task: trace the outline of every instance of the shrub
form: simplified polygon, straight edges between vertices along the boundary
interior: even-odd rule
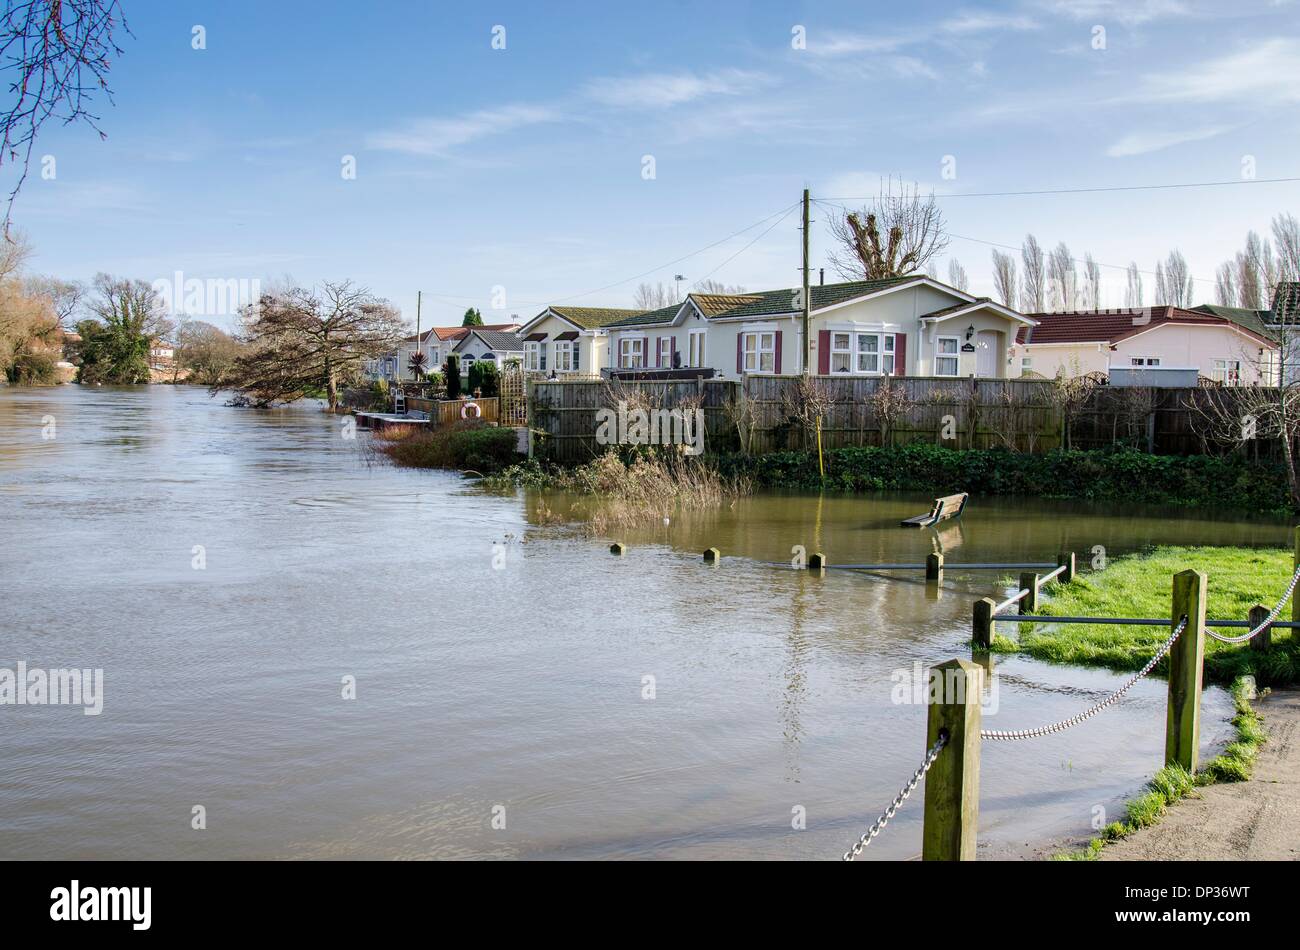
[[[481,391],[482,397],[494,397],[498,395],[498,371],[495,363],[484,360],[475,361],[470,367],[468,375],[470,393]]]
[[[516,447],[517,438],[514,429],[463,421],[450,426],[412,433],[396,438],[377,441],[377,446],[398,464],[409,467],[467,469],[486,474],[500,471],[517,460]]]
[[[453,400],[459,398],[461,390],[460,358],[452,353],[446,359],[442,371],[445,383],[445,395],[448,400]]]

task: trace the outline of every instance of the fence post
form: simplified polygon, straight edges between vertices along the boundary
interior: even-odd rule
[[[1206,608],[1205,600],[1207,579],[1203,572],[1187,570],[1173,576],[1171,630],[1184,615],[1188,618],[1185,630],[1172,647],[1169,656],[1167,726],[1165,764],[1178,764],[1191,773],[1195,772],[1199,757],[1200,707],[1202,685]]]
[[[720,560],[720,551],[716,548],[707,548],[703,553],[703,559],[704,563],[717,565]]]
[[[975,602],[973,610],[973,640],[977,647],[987,648],[991,646],[993,627],[993,610],[996,606],[996,602],[986,597]]]
[[[1250,640],[1250,648],[1259,651],[1265,651],[1270,649],[1273,626],[1270,624]],[[1269,609],[1262,605],[1255,605],[1250,609],[1248,617],[1252,629],[1263,623],[1268,617]]]
[[[978,818],[980,734],[983,669],[975,663],[954,659],[930,668],[927,752],[945,731],[948,739],[926,776],[922,858],[926,861],[975,861]]]
[[[1029,613],[1036,611],[1038,604],[1040,577],[1037,573],[1023,571],[1020,575],[1019,585],[1022,590],[1030,591],[1022,601],[1022,612]]]
[[[927,556],[925,564],[925,579],[928,581],[941,582],[943,576],[944,556],[940,553],[932,553]]]
[[[1076,571],[1075,552],[1063,552],[1057,556],[1057,567],[1064,566],[1066,569],[1057,577],[1057,581],[1062,584],[1067,584],[1073,581]]]
[[[1295,550],[1293,562],[1293,571],[1300,567],[1300,525],[1295,528]],[[1293,622],[1300,622],[1300,593],[1292,596],[1292,605],[1291,618]],[[1296,628],[1292,628],[1291,635],[1293,639],[1300,637],[1300,633]]]
[[[812,571],[816,571],[820,573],[824,573],[827,566],[826,556],[819,551],[808,556],[806,564],[806,569]]]

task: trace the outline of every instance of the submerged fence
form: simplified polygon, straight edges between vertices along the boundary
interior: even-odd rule
[[[1216,448],[1211,430],[1219,431],[1237,401],[1247,408],[1262,390],[1115,387],[1101,386],[1073,395],[1053,380],[910,377],[850,377],[746,376],[740,379],[530,380],[527,384],[527,423],[534,436],[534,454],[551,461],[585,461],[603,450],[596,440],[600,409],[616,409],[619,403],[650,409],[702,409],[708,450],[739,450],[756,453],[815,446],[819,433],[823,448],[931,443],[958,448],[1003,448],[1036,453],[1062,447],[1091,448],[1122,444],[1159,454],[1197,454]],[[1275,455],[1281,443],[1262,437],[1251,443],[1253,454]]]

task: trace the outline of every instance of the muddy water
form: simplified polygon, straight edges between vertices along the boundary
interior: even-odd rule
[[[826,552],[834,563],[920,560],[938,545],[951,561],[1052,560],[1056,551],[1104,545],[1111,557],[1153,542],[1287,544],[1286,525],[1144,509],[976,499],[959,525],[935,532],[898,529],[897,520],[923,510],[926,499],[759,496],[719,513],[623,533],[625,558],[569,522],[573,498],[487,495],[453,474],[404,471],[371,462],[337,420],[306,406],[265,413],[227,409],[192,388],[0,390],[0,666],[103,668],[103,714],[58,706],[0,706],[0,858],[557,857],[836,858],[894,794],[923,752],[924,707],[897,702],[896,673],[963,655],[972,599],[999,591],[992,575],[950,570],[938,600],[912,577],[830,572],[824,579],[756,562],[789,559],[793,544]],[[984,747],[981,844],[988,856],[1023,855],[1062,837],[1087,834],[1099,808],[1109,817],[1161,762],[1165,684],[1142,682],[1121,705],[1058,737]],[[1020,728],[1070,716],[1122,682],[1120,675],[1000,659],[990,728]],[[919,799],[912,800],[867,854],[902,859],[919,853]],[[1226,738],[1227,697],[1214,690],[1206,698],[1206,749]],[[719,569],[704,569],[697,553],[711,546],[728,556]],[[207,829],[191,827],[201,805]]]

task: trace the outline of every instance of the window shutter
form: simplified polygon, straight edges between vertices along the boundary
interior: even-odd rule
[[[662,349],[662,338],[656,337],[655,336],[654,341],[656,353],[655,366],[660,367],[661,365]]]
[[[774,344],[775,348],[774,359],[774,370],[775,374],[780,374],[782,370],[782,330],[776,330],[774,337]]]
[[[737,334],[736,365],[736,370],[737,374],[743,373],[743,347],[744,333]]]
[[[830,370],[831,344],[830,339],[832,334],[827,330],[820,330],[818,336],[818,375],[830,375]]]
[[[906,375],[906,341],[907,339],[905,334],[895,334],[895,370],[894,375],[898,377],[902,377]]]

